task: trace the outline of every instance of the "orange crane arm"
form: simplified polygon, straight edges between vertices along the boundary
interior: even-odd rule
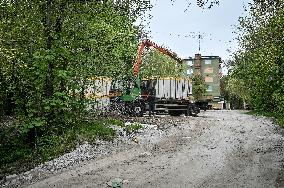
[[[176,53],[169,51],[169,50],[159,46],[151,41],[147,39],[144,39],[139,45],[137,53],[137,57],[136,62],[135,62],[133,71],[134,77],[137,77],[139,73],[140,67],[142,63],[142,53],[145,47],[152,47],[156,49],[162,53],[169,56],[170,57],[174,59],[180,63],[182,63],[182,59],[179,58]]]

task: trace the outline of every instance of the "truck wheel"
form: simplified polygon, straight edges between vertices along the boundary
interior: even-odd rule
[[[188,107],[187,111],[186,112],[186,116],[192,116],[196,117],[199,112],[200,112],[198,107]]]
[[[200,114],[200,111],[199,107],[196,106],[192,108],[192,113],[191,111],[192,116],[196,117],[199,112]]]
[[[195,112],[194,112],[190,114],[194,117],[197,117],[197,113]]]
[[[142,105],[143,104],[138,103],[140,104],[135,104],[133,107],[132,114],[135,116],[142,117],[143,115],[144,109]]]

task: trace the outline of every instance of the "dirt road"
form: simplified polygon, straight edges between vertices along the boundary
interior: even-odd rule
[[[146,134],[138,134],[132,139],[135,141],[127,150],[121,151],[111,155],[103,156],[77,165],[58,172],[30,184],[22,184],[29,187],[108,187],[107,184],[118,183],[123,183],[122,187],[128,188],[139,187],[143,188],[148,187],[167,187],[171,188],[180,187],[252,187],[258,188],[277,187],[284,187],[284,143],[283,130],[272,124],[270,120],[263,118],[250,116],[238,111],[209,111],[200,113],[199,117],[182,117],[174,119],[170,117],[162,117],[156,118],[154,122],[161,122],[158,126],[158,130],[151,130]],[[174,123],[167,126],[162,126],[167,122],[179,119],[178,123]]]

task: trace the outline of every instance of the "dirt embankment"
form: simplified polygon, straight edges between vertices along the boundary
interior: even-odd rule
[[[136,134],[126,135],[119,129],[120,137],[112,143],[105,143],[101,142],[96,146],[85,145],[83,149],[79,149],[68,155],[69,159],[77,162],[65,165],[66,155],[53,161],[54,166],[60,166],[58,160],[64,164],[60,167],[51,168],[51,162],[43,165],[23,175],[12,178],[10,183],[6,183],[6,187],[13,187],[17,185],[31,187],[107,187],[115,183],[120,184],[125,188],[142,187],[252,187],[284,187],[284,142],[283,131],[266,118],[250,116],[238,111],[209,111],[200,113],[198,117],[175,117],[163,116],[150,119],[146,117],[133,119],[131,121],[144,123],[145,129]],[[84,156],[77,160],[79,154]]]

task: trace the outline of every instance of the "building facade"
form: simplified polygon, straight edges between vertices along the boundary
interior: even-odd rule
[[[222,105],[220,93],[220,79],[222,75],[221,74],[221,65],[222,59],[218,56],[201,56],[201,54],[195,54],[195,58],[190,58],[184,59],[185,62],[187,66],[186,75],[190,77],[191,77],[196,74],[201,75],[204,79],[207,86],[208,86],[206,92],[205,98],[210,100],[211,102],[210,103],[214,109],[215,108],[222,109]]]

